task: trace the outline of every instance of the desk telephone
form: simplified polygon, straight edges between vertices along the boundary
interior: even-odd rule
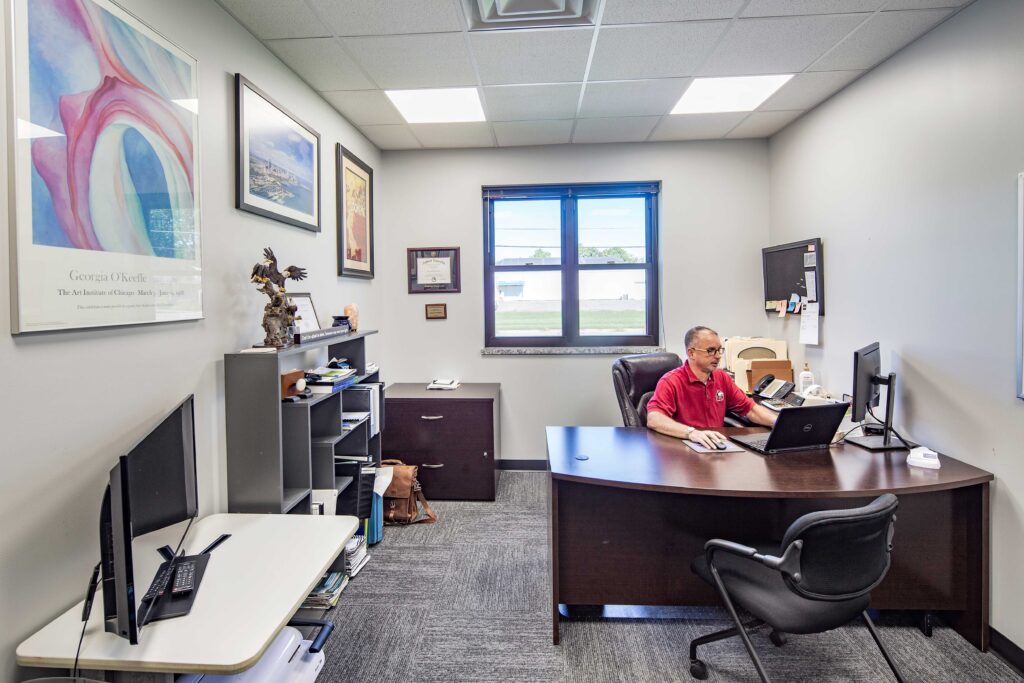
[[[775,378],[772,374],[763,376],[754,388],[753,392],[762,398],[761,404],[770,409],[777,411],[787,407],[795,407],[803,404],[804,398],[794,391],[795,387],[794,383]]]

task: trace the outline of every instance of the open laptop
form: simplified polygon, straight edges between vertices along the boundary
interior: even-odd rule
[[[831,403],[822,405],[783,408],[779,413],[777,420],[771,432],[767,434],[760,433],[730,436],[733,441],[758,452],[767,454],[828,448],[849,406],[849,403]]]

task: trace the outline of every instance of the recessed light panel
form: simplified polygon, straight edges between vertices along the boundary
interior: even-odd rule
[[[792,74],[713,78],[695,78],[670,114],[692,114],[752,111],[792,78]]]
[[[441,123],[486,121],[478,93],[476,88],[453,88],[449,89],[387,90],[385,93],[408,123]]]

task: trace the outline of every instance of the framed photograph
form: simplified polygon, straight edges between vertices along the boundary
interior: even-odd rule
[[[13,205],[11,235],[12,334],[198,319],[203,317],[201,259],[198,60],[110,0],[13,0],[6,25],[10,56],[10,162]]]
[[[438,319],[442,320],[447,318],[447,313],[446,304],[442,303],[436,304],[425,304],[425,316],[427,320],[433,320]]]
[[[1017,397],[1024,400],[1024,171],[1018,175],[1018,213],[1017,217],[1018,239],[1017,270],[1018,280],[1017,285],[1018,291],[1017,332]]]
[[[295,324],[299,332],[307,332],[320,330],[324,327],[320,323],[314,307],[310,293],[293,293],[289,292],[286,297],[297,307]]]
[[[336,173],[338,218],[337,222],[338,276],[372,279],[374,275],[373,212],[373,172],[371,168],[339,143],[336,147]]]
[[[437,247],[435,248],[407,248],[408,274],[408,293],[457,293],[461,292],[460,275],[460,247]]]
[[[320,135],[240,74],[236,74],[236,208],[315,232],[320,232]]]

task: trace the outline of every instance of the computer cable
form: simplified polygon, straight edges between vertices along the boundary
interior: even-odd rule
[[[840,444],[845,443],[846,438],[852,433],[859,429],[862,429],[864,425],[862,424],[858,424],[843,434],[843,437],[835,442],[835,444]]]
[[[898,438],[903,445],[909,448],[910,442],[903,438],[896,430],[896,429],[891,426],[887,428],[892,431],[894,435]],[[867,407],[867,411],[872,418],[876,420],[876,422],[881,422],[873,412],[869,403]]]
[[[88,586],[85,602],[83,608],[82,619],[83,625],[76,651],[76,656],[74,662],[72,676],[78,677],[78,663],[81,647],[84,640],[84,636],[98,584],[100,571],[101,563],[97,563],[94,568]]]
[[[180,552],[186,537],[192,525],[196,518],[195,514],[190,519],[174,551],[174,556],[169,561],[167,569],[168,583],[171,581],[176,563],[180,556]],[[146,612],[139,620],[138,626],[140,630],[148,623],[151,616],[154,612],[154,609],[160,601],[166,591],[166,588],[154,598],[151,602],[147,603]]]

